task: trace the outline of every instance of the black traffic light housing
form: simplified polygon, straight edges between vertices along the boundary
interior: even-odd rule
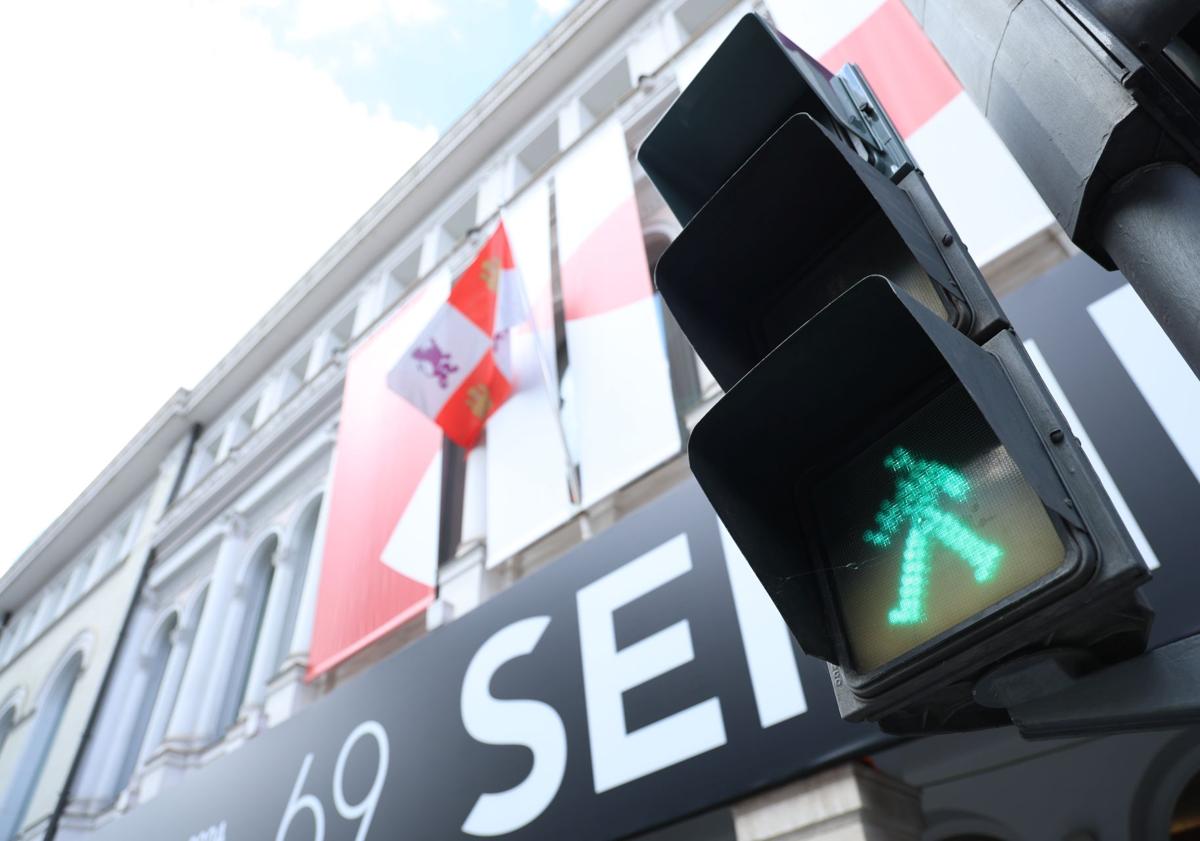
[[[655,281],[673,314],[727,394],[696,426],[689,447],[693,471],[806,653],[828,661],[843,718],[875,720],[894,732],[949,730],[1008,723],[995,691],[976,692],[990,671],[1015,658],[1046,651],[1077,668],[1131,656],[1144,649],[1150,614],[1134,592],[1148,573],[985,282],[863,78],[851,67],[834,77],[755,15],[744,18],[646,140],[638,159],[686,227],[658,263]]]

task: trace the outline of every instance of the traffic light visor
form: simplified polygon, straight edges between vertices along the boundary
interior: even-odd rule
[[[949,318],[947,302],[955,282],[908,195],[810,117],[800,113],[783,124],[729,180],[668,248],[656,267],[655,280],[663,298],[707,367],[726,391],[796,329],[865,276],[881,274],[943,319]]]
[[[795,113],[808,112],[825,125],[834,125],[832,114],[845,106],[831,87],[829,72],[754,13],[743,17],[647,137],[638,152],[639,162],[682,226],[686,224],[769,135]]]

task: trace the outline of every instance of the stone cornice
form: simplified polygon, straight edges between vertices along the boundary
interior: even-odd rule
[[[345,374],[344,358],[336,355],[318,374],[306,383],[260,427],[254,431],[184,495],[178,498],[157,524],[155,540],[163,556],[168,556],[219,515],[227,511],[239,495],[279,462],[282,455],[328,422],[338,407]],[[332,446],[332,438],[325,442]]]

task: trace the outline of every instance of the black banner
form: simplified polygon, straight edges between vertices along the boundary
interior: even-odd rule
[[[696,485],[689,481],[462,618],[436,631],[347,683],[287,722],[268,730],[97,833],[101,841],[220,841],[342,841],[393,838],[435,841],[473,837],[610,839],[641,832],[883,743],[875,728],[845,725],[837,715],[823,663],[796,655],[780,619],[736,571],[731,580],[716,519]],[[764,656],[782,651],[787,659],[764,662]]]

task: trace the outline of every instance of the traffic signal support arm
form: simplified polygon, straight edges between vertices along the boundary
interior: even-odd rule
[[[1200,723],[1200,635],[1193,635],[1147,652],[1142,655],[1072,679],[1059,672],[1062,687],[1058,691],[1008,706],[1009,715],[1025,738],[1059,738],[1175,728]],[[1055,679],[1055,666],[1047,660],[1030,663],[1026,672],[1009,681],[1008,690],[1019,692],[1028,684],[1044,684]]]
[[[1194,0],[976,0],[905,0],[906,4],[1013,155],[1072,240],[1099,263],[1124,273],[1194,372],[1200,374],[1200,175],[1200,59],[1195,50],[1200,18]]]
[[[1200,176],[1183,164],[1170,163],[1151,165],[1135,171],[1110,190],[1103,205],[1097,232],[1097,238],[1195,373],[1200,377]]]

